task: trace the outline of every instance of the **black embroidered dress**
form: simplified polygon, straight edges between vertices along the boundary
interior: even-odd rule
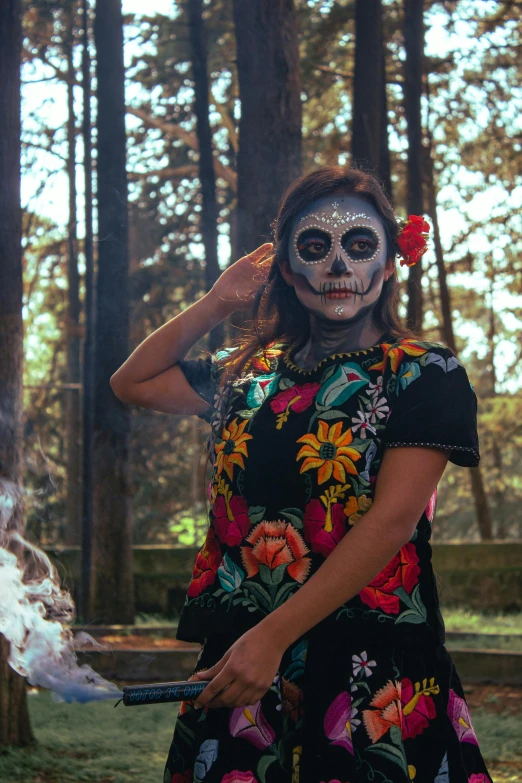
[[[254,357],[242,377],[220,389],[217,357],[179,362],[190,384],[210,405],[202,417],[211,424],[210,446],[213,466],[210,488],[210,523],[206,539],[198,554],[177,631],[177,639],[203,643],[196,670],[208,668],[220,659],[235,639],[284,602],[319,568],[331,551],[370,508],[384,447],[427,446],[449,449],[451,462],[470,467],[479,464],[475,395],[462,365],[445,346],[406,339],[395,342],[386,339],[368,350],[329,356],[311,370],[302,370],[292,362],[292,347],[279,343]],[[436,498],[434,494],[412,537],[371,583],[287,648],[272,686],[255,706],[196,710],[191,702],[182,702],[165,771],[165,783],[364,783],[490,783],[458,677],[444,643],[444,629],[431,562],[430,538]],[[397,476],[397,493],[409,477]]]

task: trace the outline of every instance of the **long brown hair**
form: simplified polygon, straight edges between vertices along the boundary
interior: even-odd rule
[[[319,198],[340,191],[347,194],[356,194],[368,200],[378,211],[383,222],[387,241],[387,259],[394,260],[398,250],[397,245],[398,225],[391,205],[379,180],[372,174],[360,168],[337,166],[325,166],[295,180],[282,197],[276,219],[273,224],[274,238],[274,255],[267,281],[259,287],[253,301],[251,326],[247,326],[234,342],[236,349],[221,360],[224,369],[223,380],[239,376],[254,354],[267,348],[272,342],[285,342],[296,348],[303,346],[309,335],[309,314],[297,298],[294,288],[286,283],[281,272],[281,264],[288,259],[289,240],[295,217],[305,206]],[[413,335],[402,325],[398,314],[399,300],[399,285],[395,268],[392,275],[383,284],[381,294],[373,312],[374,323],[381,333],[397,338]]]

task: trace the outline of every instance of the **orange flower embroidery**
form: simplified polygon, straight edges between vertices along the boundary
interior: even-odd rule
[[[428,349],[411,339],[404,339],[397,345],[393,347],[387,347],[382,361],[369,368],[369,370],[375,370],[384,371],[389,360],[392,371],[395,374],[405,355],[417,357],[427,353]]]
[[[305,458],[301,466],[300,473],[313,469],[318,467],[318,483],[321,484],[325,482],[333,475],[336,480],[342,482],[346,482],[346,473],[357,475],[357,470],[353,462],[360,459],[360,453],[354,448],[348,447],[354,438],[350,429],[342,434],[342,422],[338,422],[330,427],[325,421],[319,419],[317,436],[311,433],[306,434],[296,441],[305,444],[298,453],[296,459]]]
[[[257,524],[245,540],[252,546],[250,547],[245,546],[241,548],[241,558],[249,579],[259,572],[259,565],[268,566],[271,571],[283,564],[287,564],[287,574],[299,583],[303,583],[307,577],[311,567],[311,560],[306,556],[309,550],[299,532],[289,522],[278,521],[263,521]]]
[[[228,426],[223,428],[221,436],[223,441],[215,446],[216,460],[215,464],[217,475],[220,475],[224,469],[231,481],[233,477],[233,465],[237,464],[240,468],[245,469],[244,457],[248,456],[246,440],[247,441],[254,436],[243,432],[249,420],[244,420],[241,424],[237,424],[238,419],[236,417]]]
[[[387,354],[392,344],[393,343],[383,343],[379,345],[383,352],[383,357],[381,360],[370,367],[369,370],[373,370],[383,372],[385,366]]]
[[[257,355],[253,356],[251,360],[251,365],[253,369],[259,372],[264,373],[270,372],[275,360],[283,353],[282,349],[269,348]]]
[[[398,681],[393,682],[389,679],[388,683],[376,692],[370,704],[376,710],[365,710],[362,712],[364,725],[372,743],[377,742],[392,726],[396,726],[402,729],[403,716],[402,715],[401,692],[401,683]]]

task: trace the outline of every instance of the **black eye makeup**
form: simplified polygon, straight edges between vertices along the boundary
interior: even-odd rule
[[[316,228],[311,228],[304,231],[297,236],[294,247],[299,258],[306,263],[316,263],[324,260],[330,251],[332,246],[332,240],[329,234]]]
[[[378,235],[370,228],[366,227],[352,228],[342,237],[341,244],[347,255],[354,261],[367,261],[374,257],[379,248],[380,243]]]

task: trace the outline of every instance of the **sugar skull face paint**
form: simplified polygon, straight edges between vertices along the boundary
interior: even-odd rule
[[[381,218],[375,207],[368,200],[353,194],[325,196],[311,203],[298,214],[294,222],[289,249],[289,257],[293,283],[298,297],[305,307],[319,315],[337,320],[351,319],[376,303],[382,289],[382,285],[388,274],[386,270],[387,250],[385,229]]]

